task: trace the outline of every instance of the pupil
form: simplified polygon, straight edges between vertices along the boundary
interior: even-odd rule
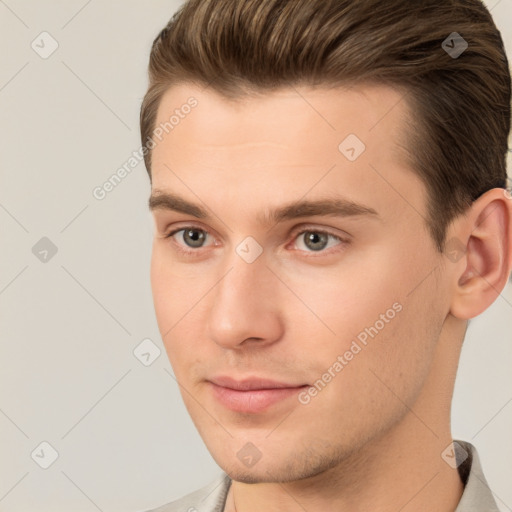
[[[314,250],[319,250],[323,249],[326,245],[327,241],[327,237],[326,235],[322,233],[318,233],[310,232],[308,236],[307,237],[307,246]],[[314,245],[319,243],[320,241],[320,247]],[[313,245],[313,246],[308,245],[312,241]]]
[[[189,230],[185,232],[185,237],[187,240],[187,242],[190,241],[192,246],[195,247],[200,247],[202,242],[204,238],[204,234],[198,230]]]

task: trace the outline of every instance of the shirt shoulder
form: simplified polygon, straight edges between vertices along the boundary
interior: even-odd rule
[[[231,480],[227,474],[223,473],[209,484],[195,491],[190,493],[179,499],[154,509],[149,510],[144,512],[223,512],[225,505],[227,495],[231,482]]]

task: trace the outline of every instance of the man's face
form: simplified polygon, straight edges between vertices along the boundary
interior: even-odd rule
[[[234,103],[224,99],[209,89],[180,85],[168,90],[159,108],[157,126],[167,121],[192,95],[197,101],[153,150],[152,195],[173,194],[207,212],[204,218],[166,208],[164,199],[153,210],[156,225],[152,257],[151,280],[159,329],[189,413],[213,457],[236,481],[288,481],[314,475],[334,466],[398,425],[420,396],[431,373],[435,349],[449,306],[438,254],[426,228],[426,195],[424,186],[408,166],[403,148],[406,106],[399,93],[383,86],[336,89],[291,88]],[[270,379],[292,389],[277,391],[233,391],[211,384],[222,376],[241,383],[250,379]],[[326,207],[281,210],[294,202],[339,200],[337,215]],[[253,387],[265,387],[254,380]],[[278,209],[283,215],[271,216]]]

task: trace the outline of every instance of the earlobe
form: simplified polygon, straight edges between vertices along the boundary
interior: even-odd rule
[[[482,313],[495,301],[507,283],[512,266],[512,200],[505,194],[503,189],[492,189],[484,194],[474,202],[469,212],[458,226],[456,237],[465,248],[460,262],[463,266],[459,264],[453,274],[454,282],[454,291],[452,295],[451,312],[455,317],[462,319],[470,319]],[[466,240],[465,245],[459,240]]]

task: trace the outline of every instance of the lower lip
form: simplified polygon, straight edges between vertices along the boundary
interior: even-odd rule
[[[258,413],[263,412],[271,406],[288,398],[295,396],[302,390],[308,387],[307,385],[294,388],[278,388],[268,389],[248,390],[242,391],[223,387],[210,383],[214,395],[219,402],[227,408],[233,411],[244,413]]]

